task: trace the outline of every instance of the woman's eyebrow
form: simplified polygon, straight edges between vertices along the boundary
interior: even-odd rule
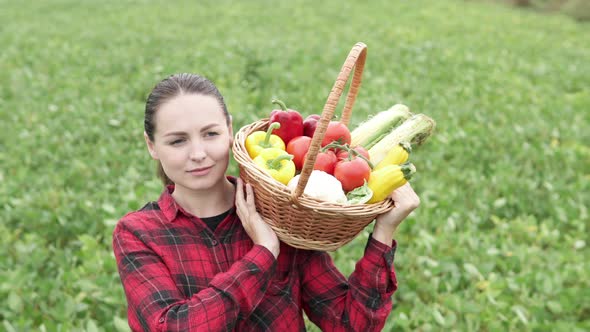
[[[169,132],[163,135],[164,137],[171,136],[181,135],[185,135],[188,134],[184,131],[172,131],[174,132]],[[202,132],[210,129],[214,127],[220,126],[220,124],[216,123],[212,123],[203,127],[200,131]]]
[[[165,134],[164,137],[171,136],[181,135],[185,135],[186,133],[187,132],[179,131],[173,131],[175,132],[170,132]]]
[[[207,125],[202,128],[201,131],[205,131],[217,126],[218,126],[220,125],[216,123],[212,123],[212,124]]]

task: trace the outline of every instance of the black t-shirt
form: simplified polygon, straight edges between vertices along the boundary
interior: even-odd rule
[[[199,218],[214,232],[217,227],[233,209],[234,208],[230,208],[230,209],[226,211],[221,214],[215,216],[203,218]],[[236,178],[232,176],[228,176],[228,180],[235,186],[233,187],[237,186],[237,178]]]
[[[225,218],[228,215],[232,209],[230,209],[220,214],[215,216],[203,218],[200,218],[210,229],[214,231],[217,227]]]

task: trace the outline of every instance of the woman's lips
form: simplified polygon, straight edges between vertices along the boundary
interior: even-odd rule
[[[201,176],[205,175],[209,173],[213,166],[209,166],[209,167],[196,168],[189,171],[188,172],[192,175],[197,176]]]

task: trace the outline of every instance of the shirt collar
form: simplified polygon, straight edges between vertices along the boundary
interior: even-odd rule
[[[167,185],[164,189],[158,201],[158,204],[167,221],[174,222],[179,211],[180,207],[177,203],[172,196],[172,192],[174,191],[174,184],[170,185]]]
[[[174,184],[166,186],[163,191],[158,201],[158,204],[167,221],[171,222],[175,221],[179,212],[180,212],[188,216],[190,216],[175,200],[172,196],[174,189]],[[237,183],[237,178],[233,176],[229,175],[227,177],[229,181],[236,185]]]

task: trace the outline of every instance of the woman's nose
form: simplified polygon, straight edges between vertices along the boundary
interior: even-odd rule
[[[202,160],[207,156],[205,148],[205,145],[201,142],[193,142],[191,146],[190,157],[191,159],[196,160]]]

